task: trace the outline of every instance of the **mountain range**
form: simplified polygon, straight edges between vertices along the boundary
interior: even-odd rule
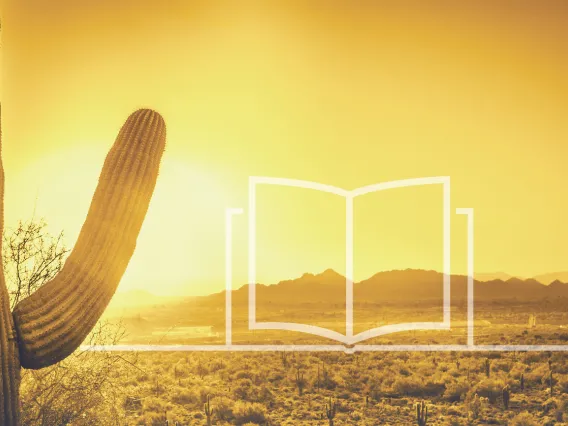
[[[367,279],[354,284],[354,302],[360,303],[402,302],[408,300],[442,300],[443,284],[443,274],[435,271],[407,269],[380,272]],[[256,284],[257,303],[262,304],[270,303],[283,305],[324,301],[328,303],[345,303],[345,277],[334,271],[329,269],[319,274],[307,273],[296,279],[282,281],[273,285]],[[474,280],[474,296],[476,301],[492,301],[510,299],[526,301],[555,298],[568,298],[568,284],[557,280],[546,285],[534,279],[521,279],[512,277],[505,280],[497,279],[486,281]],[[451,275],[451,296],[453,300],[467,299],[467,276],[459,275]],[[233,303],[244,304],[248,301],[248,283],[233,291]],[[221,302],[225,297],[225,291],[199,298],[205,303]]]
[[[531,277],[535,280],[543,284],[548,285],[555,281],[559,281],[564,283],[568,282],[568,271],[559,271],[561,272],[556,272],[541,274]],[[499,280],[506,281],[512,278],[527,279],[518,275],[512,275],[505,272],[495,272],[493,273],[476,273],[475,278],[480,281],[488,281]]]
[[[430,270],[407,269],[379,272],[367,279],[354,283],[354,305],[369,303],[403,303],[407,301],[441,301],[443,289],[443,273]],[[345,277],[332,269],[328,269],[318,274],[306,273],[295,279],[281,281],[275,284],[256,284],[257,305],[262,306],[280,306],[306,304],[341,305],[345,303]],[[549,274],[543,275],[543,282],[534,278],[522,279],[501,273],[501,278],[486,280],[474,279],[474,301],[479,302],[491,302],[509,300],[528,302],[546,299],[565,299],[568,304],[568,284],[558,279],[550,281],[553,277],[562,275]],[[225,289],[223,291],[205,296],[185,297],[160,297],[147,292],[137,291],[116,294],[109,308],[130,307],[177,303],[189,303],[194,306],[219,308],[225,305]],[[467,275],[451,275],[451,296],[453,301],[465,300],[467,296]],[[233,306],[245,306],[248,302],[248,283],[233,291]]]

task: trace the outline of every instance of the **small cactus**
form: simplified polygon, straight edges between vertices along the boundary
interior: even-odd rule
[[[427,424],[428,414],[428,409],[424,401],[423,401],[419,404],[417,404],[416,409],[416,415],[417,425],[420,426],[424,426]]]
[[[327,418],[329,422],[329,426],[333,426],[334,424],[334,420],[333,422],[336,412],[336,403],[334,402],[333,401],[331,397],[329,399],[329,404],[326,404],[325,410],[326,418]]]
[[[523,391],[524,391],[525,388],[524,373],[521,373],[520,380],[520,390]]]
[[[210,395],[207,395],[207,401],[204,405],[204,412],[206,416],[207,422],[207,426],[211,426],[211,418],[214,410],[211,408],[210,401]]]
[[[510,389],[509,385],[506,385],[502,390],[502,394],[504,409],[507,410],[509,409],[510,395]]]
[[[300,368],[298,368],[296,374],[296,380],[295,380],[298,390],[299,396],[302,396],[303,390],[305,383],[303,372],[301,372]]]
[[[552,369],[549,373],[549,378],[548,380],[549,384],[550,396],[554,395],[553,394],[553,386],[554,382]]]
[[[485,360],[485,373],[487,377],[490,377],[491,368],[491,364],[489,359],[487,357]]]
[[[280,352],[280,356],[282,364],[285,368],[288,364],[287,357],[289,355],[285,352]]]

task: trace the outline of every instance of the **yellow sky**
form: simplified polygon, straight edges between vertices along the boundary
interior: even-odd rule
[[[137,107],[150,106],[166,117],[168,145],[156,191],[133,258],[119,289],[139,288],[159,293],[203,294],[222,289],[224,276],[224,208],[247,207],[248,175],[264,175],[310,180],[350,189],[372,183],[405,178],[446,175],[452,178],[452,207],[475,208],[475,266],[477,272],[502,271],[525,276],[568,269],[568,225],[564,189],[567,180],[568,128],[568,6],[562,1],[443,2],[297,1],[280,2],[178,1],[75,1],[5,0],[2,6],[2,101],[7,225],[31,216],[37,196],[36,215],[45,217],[53,233],[65,229],[68,244],[73,245],[85,216],[104,157],[125,118]],[[262,188],[259,193],[258,227],[259,281],[270,282],[332,267],[344,273],[344,213],[340,198],[298,190]],[[408,189],[373,195],[356,202],[355,279],[365,278],[378,270],[409,267],[441,269],[441,188]],[[235,219],[235,283],[246,282],[246,213]],[[452,271],[465,272],[465,218],[452,214]]]

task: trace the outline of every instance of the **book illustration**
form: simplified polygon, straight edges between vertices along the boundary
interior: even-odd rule
[[[568,344],[475,344],[474,339],[474,212],[473,208],[456,208],[455,213],[467,217],[467,266],[466,283],[467,321],[456,321],[452,324],[450,316],[450,178],[441,176],[410,179],[378,183],[351,190],[347,190],[324,184],[300,180],[269,177],[249,177],[248,230],[248,330],[275,330],[297,332],[325,338],[336,342],[328,344],[295,344],[233,343],[232,314],[233,282],[232,247],[233,217],[245,213],[244,208],[226,208],[225,216],[225,344],[145,344],[87,345],[81,347],[86,350],[103,351],[228,351],[251,352],[257,351],[340,352],[413,351],[418,352],[449,351],[552,351],[568,351]],[[442,275],[443,299],[443,321],[411,322],[379,326],[354,334],[353,329],[353,201],[355,197],[381,191],[423,185],[443,185],[443,271]],[[345,334],[317,326],[290,322],[258,321],[256,317],[256,225],[256,207],[257,185],[285,186],[323,191],[343,197],[346,201],[346,266],[345,289],[346,303]],[[467,332],[467,342],[463,344],[370,344],[364,342],[375,337],[407,331],[420,331],[429,330],[448,331],[454,328],[461,328],[465,325]],[[530,319],[529,327],[537,321]]]
[[[450,330],[450,177],[441,177],[427,177],[386,182],[369,185],[352,190],[348,190],[324,184],[300,180],[269,177],[249,177],[248,225],[249,261],[248,267],[249,273],[249,330],[285,330],[306,333],[334,340],[346,345],[352,345],[376,337],[392,333],[414,330]],[[442,185],[443,191],[443,322],[412,322],[379,326],[354,335],[353,326],[353,230],[354,223],[353,210],[354,198],[376,192],[424,185]],[[258,185],[276,185],[294,187],[330,193],[345,198],[346,224],[345,246],[346,254],[345,262],[346,278],[345,287],[346,305],[345,334],[317,326],[290,322],[259,322],[256,318],[256,206]],[[227,287],[227,295],[231,291]]]

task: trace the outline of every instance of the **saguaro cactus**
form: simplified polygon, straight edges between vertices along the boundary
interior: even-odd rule
[[[3,272],[0,267],[0,424],[6,426],[19,425],[19,395],[20,368],[39,369],[59,362],[76,350],[94,326],[111,299],[135,249],[136,241],[149,205],[156,183],[161,159],[165,146],[166,132],[164,120],[158,113],[147,109],[141,109],[130,115],[122,127],[106,158],[88,214],[75,246],[59,274],[29,297],[18,302],[12,314]],[[4,223],[4,174],[0,156],[0,242]]]
[[[305,385],[305,381],[304,377],[303,372],[301,372],[300,368],[297,368],[295,380],[298,390],[299,397],[300,396],[302,396],[303,389]]]
[[[510,387],[511,386],[507,385],[502,389],[502,396],[504,409],[507,410],[509,409],[510,395]]]
[[[334,420],[336,412],[336,404],[332,399],[330,396],[329,400],[329,404],[326,404],[325,409],[326,418],[328,419],[329,425],[330,426],[334,426]]]
[[[204,412],[206,416],[207,421],[207,425],[210,426],[212,425],[211,418],[212,418],[213,410],[211,407],[210,402],[210,395],[207,395],[207,400],[205,404],[204,405]]]
[[[427,424],[428,416],[428,409],[424,401],[422,401],[422,402],[416,405],[416,417],[417,425],[420,426],[424,426]]]

